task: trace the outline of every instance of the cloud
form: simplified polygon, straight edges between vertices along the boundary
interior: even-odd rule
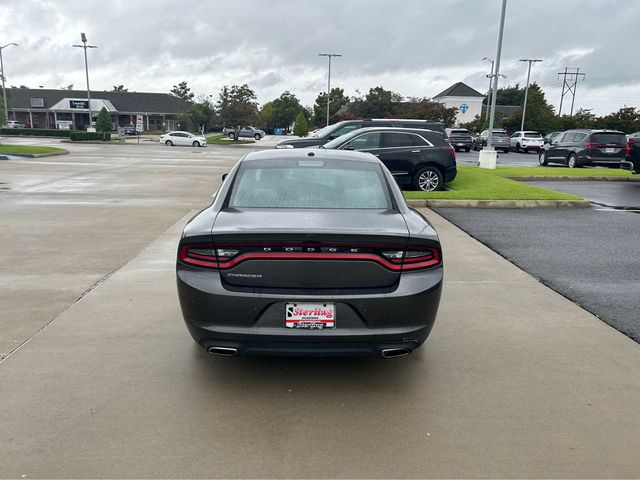
[[[261,103],[273,99],[285,90],[293,91],[306,104],[311,105],[319,91],[326,89],[327,61],[316,53],[328,51],[344,55],[332,63],[332,85],[344,87],[348,95],[380,84],[407,96],[432,96],[452,84],[463,80],[480,91],[486,91],[488,66],[481,58],[495,56],[500,0],[322,0],[243,0],[206,2],[157,0],[94,2],[83,0],[3,0],[0,30],[4,42],[17,41],[21,47],[5,50],[8,84],[56,88],[65,84],[84,85],[84,64],[81,50],[71,48],[83,31],[98,48],[88,52],[92,89],[109,89],[117,83],[137,91],[169,91],[178,81],[187,80],[197,94],[215,95],[224,84],[247,83],[255,89]],[[545,59],[533,67],[531,79],[540,83],[557,105],[561,84],[556,73],[567,67],[579,67],[588,74],[578,88],[577,105],[603,112],[640,101],[640,64],[630,61],[629,50],[640,13],[640,2],[609,0],[586,2],[579,0],[541,1],[509,0],[501,70],[509,84],[526,82],[526,67],[517,58],[532,57]]]

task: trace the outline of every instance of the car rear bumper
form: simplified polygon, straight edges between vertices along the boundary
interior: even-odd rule
[[[619,167],[623,165],[626,159],[622,157],[616,158],[608,157],[604,157],[584,156],[580,163],[583,165],[608,166],[612,166]]]
[[[194,340],[204,348],[221,347],[234,349],[238,355],[366,355],[380,356],[383,349],[402,348],[412,351],[424,342],[432,329],[438,309],[442,286],[443,271],[442,267],[424,271],[404,273],[396,286],[379,293],[349,294],[298,294],[264,293],[260,290],[239,292],[226,290],[218,272],[177,264],[177,287],[184,320]],[[336,328],[314,331],[285,328],[285,305],[290,302],[335,303]]]

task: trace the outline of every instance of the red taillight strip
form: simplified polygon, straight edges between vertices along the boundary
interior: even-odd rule
[[[253,259],[269,260],[273,259],[284,260],[346,260],[373,261],[393,271],[401,271],[422,269],[437,266],[440,262],[440,255],[436,248],[425,250],[429,254],[424,257],[415,257],[407,259],[403,259],[402,263],[394,263],[379,255],[368,253],[313,253],[293,252],[289,253],[273,252],[249,252],[230,259],[190,253],[188,249],[194,246],[184,246],[180,249],[179,260],[184,263],[199,266],[224,270],[232,268],[242,262]],[[204,246],[197,246],[198,249]]]

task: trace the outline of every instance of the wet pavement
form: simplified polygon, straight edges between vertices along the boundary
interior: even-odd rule
[[[618,208],[640,210],[640,181],[568,181],[564,182],[556,181],[537,181],[527,183],[549,189],[567,193],[576,194],[597,205],[614,208]]]

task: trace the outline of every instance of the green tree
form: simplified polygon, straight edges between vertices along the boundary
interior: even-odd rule
[[[128,92],[128,89],[124,87],[124,85],[120,84],[122,85],[114,85],[112,91],[115,92]]]
[[[336,114],[339,110],[348,105],[350,101],[349,97],[344,95],[344,89],[337,87],[331,89],[330,108],[330,123],[334,123],[339,120],[337,119]],[[322,126],[326,124],[326,118],[327,96],[326,92],[322,92],[316,97],[313,109],[312,123],[317,127]]]
[[[188,86],[186,81],[181,81],[178,85],[174,85],[170,92],[174,95],[183,99],[189,102],[193,101],[194,95],[191,90]]]
[[[301,137],[305,137],[309,134],[308,124],[303,111],[300,111],[295,119],[295,123],[293,131],[294,135]]]
[[[254,124],[258,116],[258,107],[256,93],[246,84],[241,85],[224,86],[219,93],[219,98],[216,104],[216,111],[225,125],[238,128],[245,124],[247,125]],[[239,136],[236,131],[235,139],[237,140]]]
[[[411,98],[407,101],[397,103],[394,107],[394,113],[391,117],[431,120],[442,122],[446,127],[450,127],[454,125],[457,113],[457,108],[449,108],[441,103],[432,101],[428,98]]]
[[[276,99],[272,101],[272,112],[271,119],[274,127],[281,128],[289,128],[296,118],[298,114],[303,108],[296,96],[288,91],[285,91]]]
[[[97,132],[111,132],[112,128],[112,120],[107,110],[104,106],[100,111],[97,117],[95,127]]]
[[[258,113],[257,118],[257,126],[261,128],[265,128],[269,129],[274,128],[272,119],[273,115],[273,102],[268,102],[263,104]]]
[[[392,116],[396,110],[396,106],[404,99],[401,95],[393,91],[387,90],[380,86],[373,88],[371,88],[365,96],[360,113],[362,115],[366,118],[384,118]]]
[[[600,128],[603,128],[621,131],[625,133],[632,133],[640,131],[640,110],[633,107],[624,106],[617,111],[603,117],[599,118]]]
[[[524,128],[527,130],[533,130],[545,134],[551,131],[559,130],[560,122],[555,113],[553,106],[549,104],[546,100],[544,92],[535,82],[529,86],[525,123]],[[522,111],[522,106],[510,117],[504,119],[503,126],[507,131],[512,132],[519,130],[521,125]],[[500,98],[500,92],[496,98],[497,102]],[[513,87],[507,87],[508,90]],[[521,100],[524,101],[524,95]],[[517,84],[514,88],[518,88]]]
[[[201,129],[205,131],[214,123],[216,115],[215,114],[215,107],[207,97],[201,97],[198,102],[193,103],[188,112],[191,125],[197,129]]]

